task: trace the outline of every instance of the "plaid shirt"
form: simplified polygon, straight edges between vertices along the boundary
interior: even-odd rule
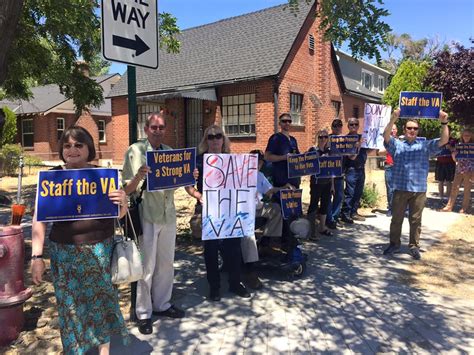
[[[427,179],[429,168],[429,158],[439,152],[441,149],[438,145],[439,139],[420,141],[414,141],[411,145],[408,141],[400,140],[391,137],[389,143],[384,143],[386,150],[392,155],[394,162],[392,170],[393,186],[395,190],[415,192],[426,192],[427,188]]]

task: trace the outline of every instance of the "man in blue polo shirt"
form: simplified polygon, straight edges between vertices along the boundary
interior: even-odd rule
[[[400,244],[401,230],[405,211],[408,205],[409,211],[409,222],[410,226],[409,247],[410,253],[414,259],[420,260],[419,243],[421,228],[421,219],[426,199],[427,181],[429,166],[429,158],[438,152],[449,140],[448,116],[445,112],[440,111],[439,119],[441,123],[441,134],[439,139],[417,141],[419,126],[418,121],[409,119],[404,124],[405,140],[398,140],[391,136],[392,127],[399,117],[401,110],[397,109],[393,113],[390,121],[384,131],[384,145],[387,151],[392,155],[394,162],[392,174],[394,192],[392,202],[392,216],[390,228],[390,245],[384,250],[383,255],[393,254],[400,251]]]

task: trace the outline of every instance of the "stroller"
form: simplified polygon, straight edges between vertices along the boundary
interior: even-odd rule
[[[281,238],[269,238],[265,239],[266,244],[262,246],[263,238],[257,238],[258,242],[260,259],[257,263],[257,267],[268,269],[276,269],[284,271],[289,278],[292,279],[303,276],[306,270],[307,254],[303,253],[302,246],[300,239],[305,239],[309,237],[311,229],[310,223],[306,218],[293,218],[289,223],[290,232],[285,239],[283,244]],[[266,224],[266,219],[262,217],[256,217],[255,230],[262,228]],[[267,243],[271,243],[276,239],[280,242],[280,246],[271,246]],[[272,251],[269,253],[260,253],[264,247]]]

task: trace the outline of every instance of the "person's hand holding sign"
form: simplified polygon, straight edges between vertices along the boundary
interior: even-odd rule
[[[144,179],[148,173],[151,173],[151,169],[148,166],[144,165],[142,166],[141,166],[137,172],[136,176],[139,180],[140,181]]]
[[[121,218],[126,214],[128,207],[127,195],[126,194],[124,190],[121,189],[109,192],[108,196],[111,201],[115,204],[119,205],[120,209],[119,218]]]

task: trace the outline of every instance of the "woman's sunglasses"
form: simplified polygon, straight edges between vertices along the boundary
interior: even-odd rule
[[[417,127],[406,127],[407,130],[413,130],[418,131],[419,128]]]
[[[208,140],[213,140],[217,139],[218,140],[223,138],[223,134],[219,133],[217,134],[208,134],[207,137]]]

